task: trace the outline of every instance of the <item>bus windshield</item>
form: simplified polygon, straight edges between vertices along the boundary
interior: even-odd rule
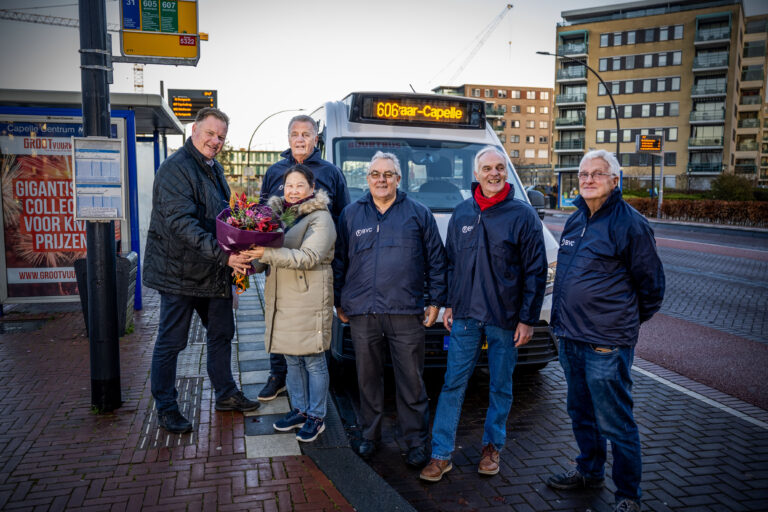
[[[334,141],[334,162],[344,173],[352,201],[357,200],[368,191],[366,172],[371,159],[375,152],[380,151],[396,154],[400,162],[402,176],[399,188],[408,193],[409,197],[420,202],[434,211],[452,211],[456,205],[471,195],[471,184],[473,180],[473,168],[475,154],[487,145],[482,144],[436,140],[389,138],[341,138]],[[507,179],[514,184],[516,198],[524,198],[524,192],[514,172],[510,168]]]

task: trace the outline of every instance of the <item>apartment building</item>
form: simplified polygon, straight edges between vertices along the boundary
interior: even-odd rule
[[[554,185],[554,176],[552,172],[550,159],[552,143],[553,115],[554,104],[552,88],[469,84],[458,86],[440,86],[431,90],[435,93],[480,98],[486,101],[486,117],[496,133],[525,185]]]
[[[740,0],[651,0],[595,8],[564,11],[562,15],[564,22],[557,27],[556,104],[554,160],[563,205],[569,204],[578,185],[576,175],[580,159],[585,151],[598,148],[615,152],[618,141],[625,186],[650,186],[651,156],[635,152],[636,136],[642,134],[664,135],[664,165],[665,187],[707,189],[712,179],[724,172],[743,175],[768,186],[768,176],[762,165],[758,170],[759,141],[766,140],[765,109],[766,16],[745,19]],[[620,125],[618,129],[610,96],[615,100]],[[655,157],[657,178],[660,157]],[[605,87],[600,83],[597,74],[605,81]],[[595,70],[590,73],[582,63]]]
[[[253,150],[249,151],[243,147],[237,150],[231,149],[222,151],[218,158],[221,163],[230,187],[245,191],[250,195],[259,189],[267,169],[281,159],[280,155],[281,151]]]

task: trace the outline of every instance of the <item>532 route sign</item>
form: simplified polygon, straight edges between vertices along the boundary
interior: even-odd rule
[[[196,65],[199,59],[198,7],[197,0],[121,0],[120,6],[121,32],[121,53],[125,58],[121,61],[154,64]]]

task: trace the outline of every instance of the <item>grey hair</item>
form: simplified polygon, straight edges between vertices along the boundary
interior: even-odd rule
[[[379,159],[385,159],[389,160],[393,163],[397,175],[401,177],[401,171],[400,164],[399,160],[395,154],[387,152],[377,151],[373,156],[368,167],[369,171],[375,161]]]
[[[479,162],[481,158],[487,153],[494,152],[501,157],[504,161],[506,166],[506,154],[498,148],[494,146],[487,146],[482,149],[475,155],[474,162],[474,170],[476,173],[479,169]]]
[[[601,149],[596,150],[592,150],[586,153],[582,158],[579,165],[579,171],[586,162],[598,158],[603,159],[608,164],[611,175],[619,177],[620,173],[620,166],[619,162],[614,154],[608,151]]]
[[[302,122],[311,123],[315,137],[318,135],[318,126],[316,121],[311,117],[307,115],[295,115],[290,121],[288,127],[288,135],[290,136],[291,131],[294,123],[298,122]]]

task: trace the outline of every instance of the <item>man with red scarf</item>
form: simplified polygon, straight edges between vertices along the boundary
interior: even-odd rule
[[[478,471],[482,475],[496,475],[499,471],[499,452],[504,446],[506,435],[506,422],[512,403],[512,376],[517,358],[517,348],[527,343],[533,334],[533,325],[538,321],[545,291],[547,263],[541,224],[534,209],[526,202],[514,198],[514,188],[507,180],[507,160],[505,155],[496,147],[485,147],[475,157],[473,196],[458,205],[450,220],[446,239],[448,296],[443,322],[450,334],[446,374],[436,410],[432,432],[432,453],[430,463],[421,471],[420,478],[432,482],[438,481],[452,468],[451,457],[467,382],[473,371],[485,338],[487,345],[490,378],[489,399]]]

